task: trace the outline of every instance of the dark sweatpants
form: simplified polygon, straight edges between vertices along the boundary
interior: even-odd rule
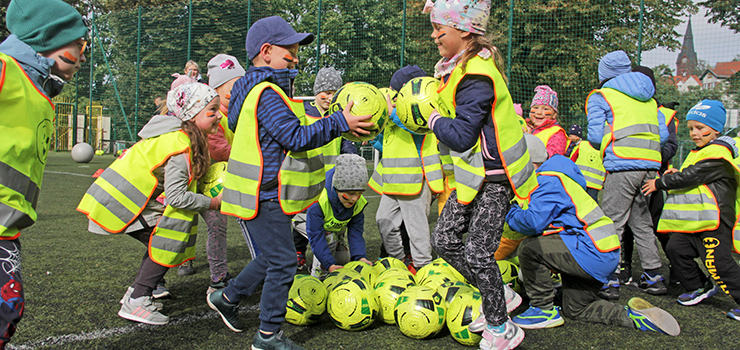
[[[503,282],[494,254],[499,245],[507,212],[510,207],[509,201],[514,197],[510,186],[497,183],[485,182],[473,201],[467,205],[460,204],[457,200],[457,190],[452,191],[438,220],[432,235],[432,247],[442,258],[456,269],[471,283],[479,289],[483,298],[483,308],[486,320],[489,325],[498,326],[505,323],[507,319]],[[467,232],[467,241],[463,244],[463,236]]]
[[[518,249],[521,273],[524,277],[524,286],[532,306],[547,310],[552,309],[555,292],[552,282],[550,270],[560,272],[562,283],[562,312],[567,317],[584,321],[634,328],[634,324],[629,317],[625,307],[599,298],[597,294],[604,284],[594,278],[582,269],[558,234],[553,235],[528,237],[523,240]]]
[[[668,243],[666,252],[674,268],[676,274],[683,287],[689,292],[701,288],[709,279],[695,262],[695,258],[700,258],[718,287],[740,304],[740,267],[734,260],[732,256],[732,243],[731,228],[722,223],[719,230],[691,234],[673,233]]]
[[[149,241],[154,228],[149,227],[141,230],[127,233],[127,234],[141,242],[147,248],[141,262],[134,285],[133,284],[134,290],[130,298],[137,298],[143,296],[151,296],[158,283],[164,276],[170,268],[161,265],[151,260],[148,253]]]
[[[0,308],[0,349],[5,349],[5,347],[14,333],[18,324],[21,320],[24,311],[25,301],[21,273],[21,246],[19,238],[14,240],[0,240],[0,264],[2,267],[0,274],[0,300],[1,305]]]

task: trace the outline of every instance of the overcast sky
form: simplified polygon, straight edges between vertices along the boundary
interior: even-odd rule
[[[708,23],[708,18],[705,17],[706,11],[703,7],[699,7],[699,12],[691,16],[692,24],[694,46],[699,60],[707,61],[712,67],[718,62],[724,62],[733,60],[736,56],[740,55],[740,35],[726,27],[722,27],[719,23],[713,24]],[[644,52],[642,56],[642,60],[641,64],[652,68],[661,64],[668,64],[675,74],[676,66],[676,60],[681,48],[672,52],[665,49],[657,49]],[[683,22],[674,29],[680,34],[679,42],[683,43],[683,36],[686,32],[688,21],[688,16],[682,18]]]

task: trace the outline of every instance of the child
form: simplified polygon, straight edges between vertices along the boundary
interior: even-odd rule
[[[365,242],[363,238],[364,224],[364,215],[363,211],[367,203],[363,195],[368,176],[365,159],[355,154],[342,154],[336,158],[336,166],[327,172],[325,187],[318,202],[310,206],[306,213],[306,219],[300,224],[292,226],[299,234],[308,236],[314,256],[311,274],[316,277],[323,278],[328,273],[340,268],[349,261],[361,261],[371,265],[365,254]]]
[[[570,159],[574,162],[577,160],[580,148],[582,137],[582,129],[578,124],[573,124],[568,132],[568,137],[570,142],[568,147],[564,155]]]
[[[435,251],[481,291],[486,326],[482,327],[481,349],[513,349],[524,339],[524,332],[508,318],[504,286],[494,254],[498,246],[510,200],[516,195],[519,200],[526,200],[536,185],[534,170],[525,146],[524,136],[502,73],[496,62],[502,61],[499,52],[484,35],[490,9],[490,1],[454,1],[438,0],[433,5],[428,1],[433,29],[432,36],[442,57],[435,67],[435,75],[443,79],[439,90],[440,100],[452,118],[446,118],[437,113],[430,115],[429,125],[440,142],[440,147],[449,147],[454,168],[455,190],[450,194],[432,235],[432,245]],[[467,232],[466,243],[461,239]]]
[[[586,109],[588,117],[588,138],[594,148],[601,151],[604,167],[607,172],[603,189],[604,212],[614,223],[615,229],[621,241],[624,227],[628,222],[633,231],[644,273],[640,277],[639,288],[648,294],[659,295],[668,293],[660,269],[662,264],[659,255],[646,197],[641,193],[640,188],[645,181],[654,178],[661,165],[661,145],[667,140],[668,134],[664,119],[659,117],[657,104],[653,98],[655,88],[650,77],[641,72],[631,72],[631,62],[624,51],[614,51],[606,55],[600,60],[598,69],[600,84],[587,98]],[[620,283],[615,272],[600,295],[609,300],[618,300]]]
[[[391,124],[387,124],[383,132],[383,156],[372,176],[369,186],[381,196],[376,217],[379,232],[388,255],[403,261],[405,257],[401,231],[402,223],[408,233],[411,256],[413,263],[408,266],[410,271],[415,271],[430,263],[432,258],[428,217],[433,194],[443,191],[443,176],[437,140],[434,134],[420,135],[408,130],[400,120],[394,108],[390,116]],[[412,77],[426,75],[418,66],[407,66],[396,72],[391,80],[392,88],[400,90]],[[408,80],[401,79],[408,76]]]
[[[555,293],[551,277],[551,270],[559,271],[562,282],[562,310],[565,316],[579,320],[661,332],[674,336],[679,335],[680,329],[675,319],[667,312],[653,306],[641,298],[633,298],[628,303],[628,308],[599,298],[597,294],[620,262],[619,241],[612,222],[586,192],[586,182],[575,164],[561,155],[555,155],[541,164],[536,164],[539,185],[532,194],[528,208],[524,210],[514,203],[505,218],[511,228],[528,236],[519,246],[520,270],[525,277],[524,286],[530,300],[530,307],[523,313],[512,318],[513,322],[526,329],[536,329],[556,327],[565,323],[560,314],[561,308],[553,304]],[[527,137],[527,146],[533,154],[535,149],[545,147],[539,139]]]
[[[558,98],[556,92],[546,85],[542,85],[535,88],[535,95],[532,100],[530,110],[529,124],[531,128],[531,133],[539,138],[546,145],[548,154],[550,157],[556,154],[564,155],[570,143],[570,141],[564,129],[557,123],[558,109]]]
[[[738,181],[740,171],[735,163],[738,151],[734,140],[728,137],[718,137],[726,122],[726,111],[721,101],[703,100],[688,112],[686,118],[691,138],[697,146],[686,158],[680,170],[668,169],[662,177],[647,182],[642,190],[646,194],[659,190],[669,190],[658,226],[659,233],[672,233],[666,251],[680,283],[688,291],[678,297],[678,303],[687,306],[694,305],[716,294],[720,289],[732,297],[735,302],[740,304],[740,268],[733,258],[731,253],[740,251],[740,241],[735,230]],[[695,258],[700,258],[710,274],[711,279],[706,276],[695,262]],[[740,321],[740,307],[727,312],[728,317]]]
[[[370,133],[363,129],[373,126],[372,122],[363,122],[370,116],[353,116],[350,112],[353,103],[327,117],[306,125],[302,102],[290,99],[294,79],[298,72],[295,68],[299,46],[313,42],[313,34],[296,32],[284,19],[274,16],[257,20],[249,30],[246,39],[246,48],[253,65],[234,85],[229,110],[229,126],[235,133],[224,187],[222,212],[244,219],[249,232],[258,232],[253,237],[262,251],[223,289],[211,293],[206,299],[210,307],[218,311],[226,325],[235,332],[243,331],[237,308],[240,299],[251,294],[264,281],[260,305],[260,325],[252,344],[252,349],[281,348],[302,349],[285,336],[280,328],[285,316],[288,293],[296,271],[296,254],[292,238],[290,214],[300,213],[319,198],[325,178],[322,162],[308,161],[315,150],[340,136],[342,132],[351,132],[356,136]],[[294,168],[308,163],[309,169]]]
[[[30,227],[37,220],[36,205],[49,148],[49,141],[55,115],[51,99],[61,93],[65,83],[70,80],[86,60],[84,53],[87,42],[83,39],[88,31],[80,14],[71,6],[60,0],[39,0],[35,1],[14,1],[7,5],[6,21],[10,34],[0,45],[0,134],[3,140],[0,144],[0,257],[6,267],[0,273],[0,285],[12,287],[12,293],[0,317],[0,349],[4,349],[22,318],[25,303],[21,272],[20,230]]]
[[[167,107],[172,115],[155,115],[138,134],[143,139],[129,149],[106,169],[87,191],[77,209],[89,218],[89,231],[100,234],[125,233],[138,240],[148,248],[142,261],[133,287],[128,289],[121,302],[122,306],[117,315],[129,320],[156,325],[168,324],[169,318],[158,311],[162,308],[161,303],[152,301],[152,291],[170,267],[174,267],[194,258],[197,229],[196,212],[219,209],[220,197],[212,198],[194,192],[198,179],[204,175],[209,165],[207,142],[205,134],[216,133],[220,119],[218,112],[220,101],[217,93],[205,84],[189,83],[180,86],[168,93]],[[164,191],[167,195],[167,206],[155,200]]]

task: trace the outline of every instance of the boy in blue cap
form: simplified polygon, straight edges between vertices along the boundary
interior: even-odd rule
[[[37,220],[36,205],[49,148],[49,141],[53,129],[54,105],[50,100],[61,92],[65,83],[71,79],[85,61],[84,50],[87,44],[84,38],[88,31],[81,15],[70,5],[60,0],[42,0],[26,1],[14,0],[7,6],[6,23],[11,34],[0,45],[0,79],[0,134],[4,138],[0,145],[0,259],[4,267],[0,273],[1,301],[8,307],[0,308],[0,349],[4,349],[21,319],[25,303],[21,272],[19,231],[30,226]]]
[[[373,123],[364,121],[370,116],[355,116],[350,113],[352,102],[345,109],[307,125],[303,104],[292,99],[293,81],[298,72],[296,68],[299,46],[311,43],[315,36],[310,33],[298,33],[282,18],[274,16],[256,21],[249,30],[246,39],[246,49],[253,66],[233,85],[228,114],[229,127],[235,133],[224,185],[222,213],[242,219],[261,251],[228,286],[209,295],[206,300],[211,308],[218,311],[226,325],[235,332],[242,332],[237,309],[240,299],[251,294],[264,281],[260,304],[260,327],[253,340],[252,349],[303,349],[285,336],[280,328],[285,316],[289,290],[296,272],[296,253],[292,238],[291,215],[301,212],[317,200],[323,186],[324,176],[324,164],[316,150],[346,132],[351,132],[356,136],[370,133],[362,128],[372,127]]]
[[[689,111],[686,118],[690,136],[697,146],[687,157],[679,170],[670,168],[659,179],[648,181],[643,188],[643,193],[648,194],[658,190],[669,190],[657,229],[662,234],[672,233],[665,251],[681,284],[688,292],[678,296],[677,303],[687,306],[695,305],[717,293],[720,289],[740,304],[740,266],[733,260],[732,251],[740,252],[740,236],[734,228],[736,224],[736,203],[740,170],[735,162],[738,152],[734,139],[726,136],[719,136],[725,125],[726,111],[721,101],[703,100]],[[726,313],[728,317],[740,321],[740,308],[735,308]],[[711,279],[705,275],[695,261],[699,257],[710,274]]]

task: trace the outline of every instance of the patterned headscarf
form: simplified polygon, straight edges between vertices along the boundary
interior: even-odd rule
[[[532,100],[531,106],[540,105],[546,105],[552,107],[557,113],[558,101],[557,93],[548,86],[546,85],[540,85],[535,88],[535,95]]]
[[[475,34],[485,34],[489,16],[491,4],[491,0],[437,0],[434,2],[427,0],[423,12],[426,13],[431,12],[430,17],[431,22],[452,27],[457,29]]]
[[[184,122],[193,118],[199,113],[215,98],[219,96],[216,91],[207,85],[199,83],[186,83],[168,92],[167,97],[167,107],[171,113]]]

